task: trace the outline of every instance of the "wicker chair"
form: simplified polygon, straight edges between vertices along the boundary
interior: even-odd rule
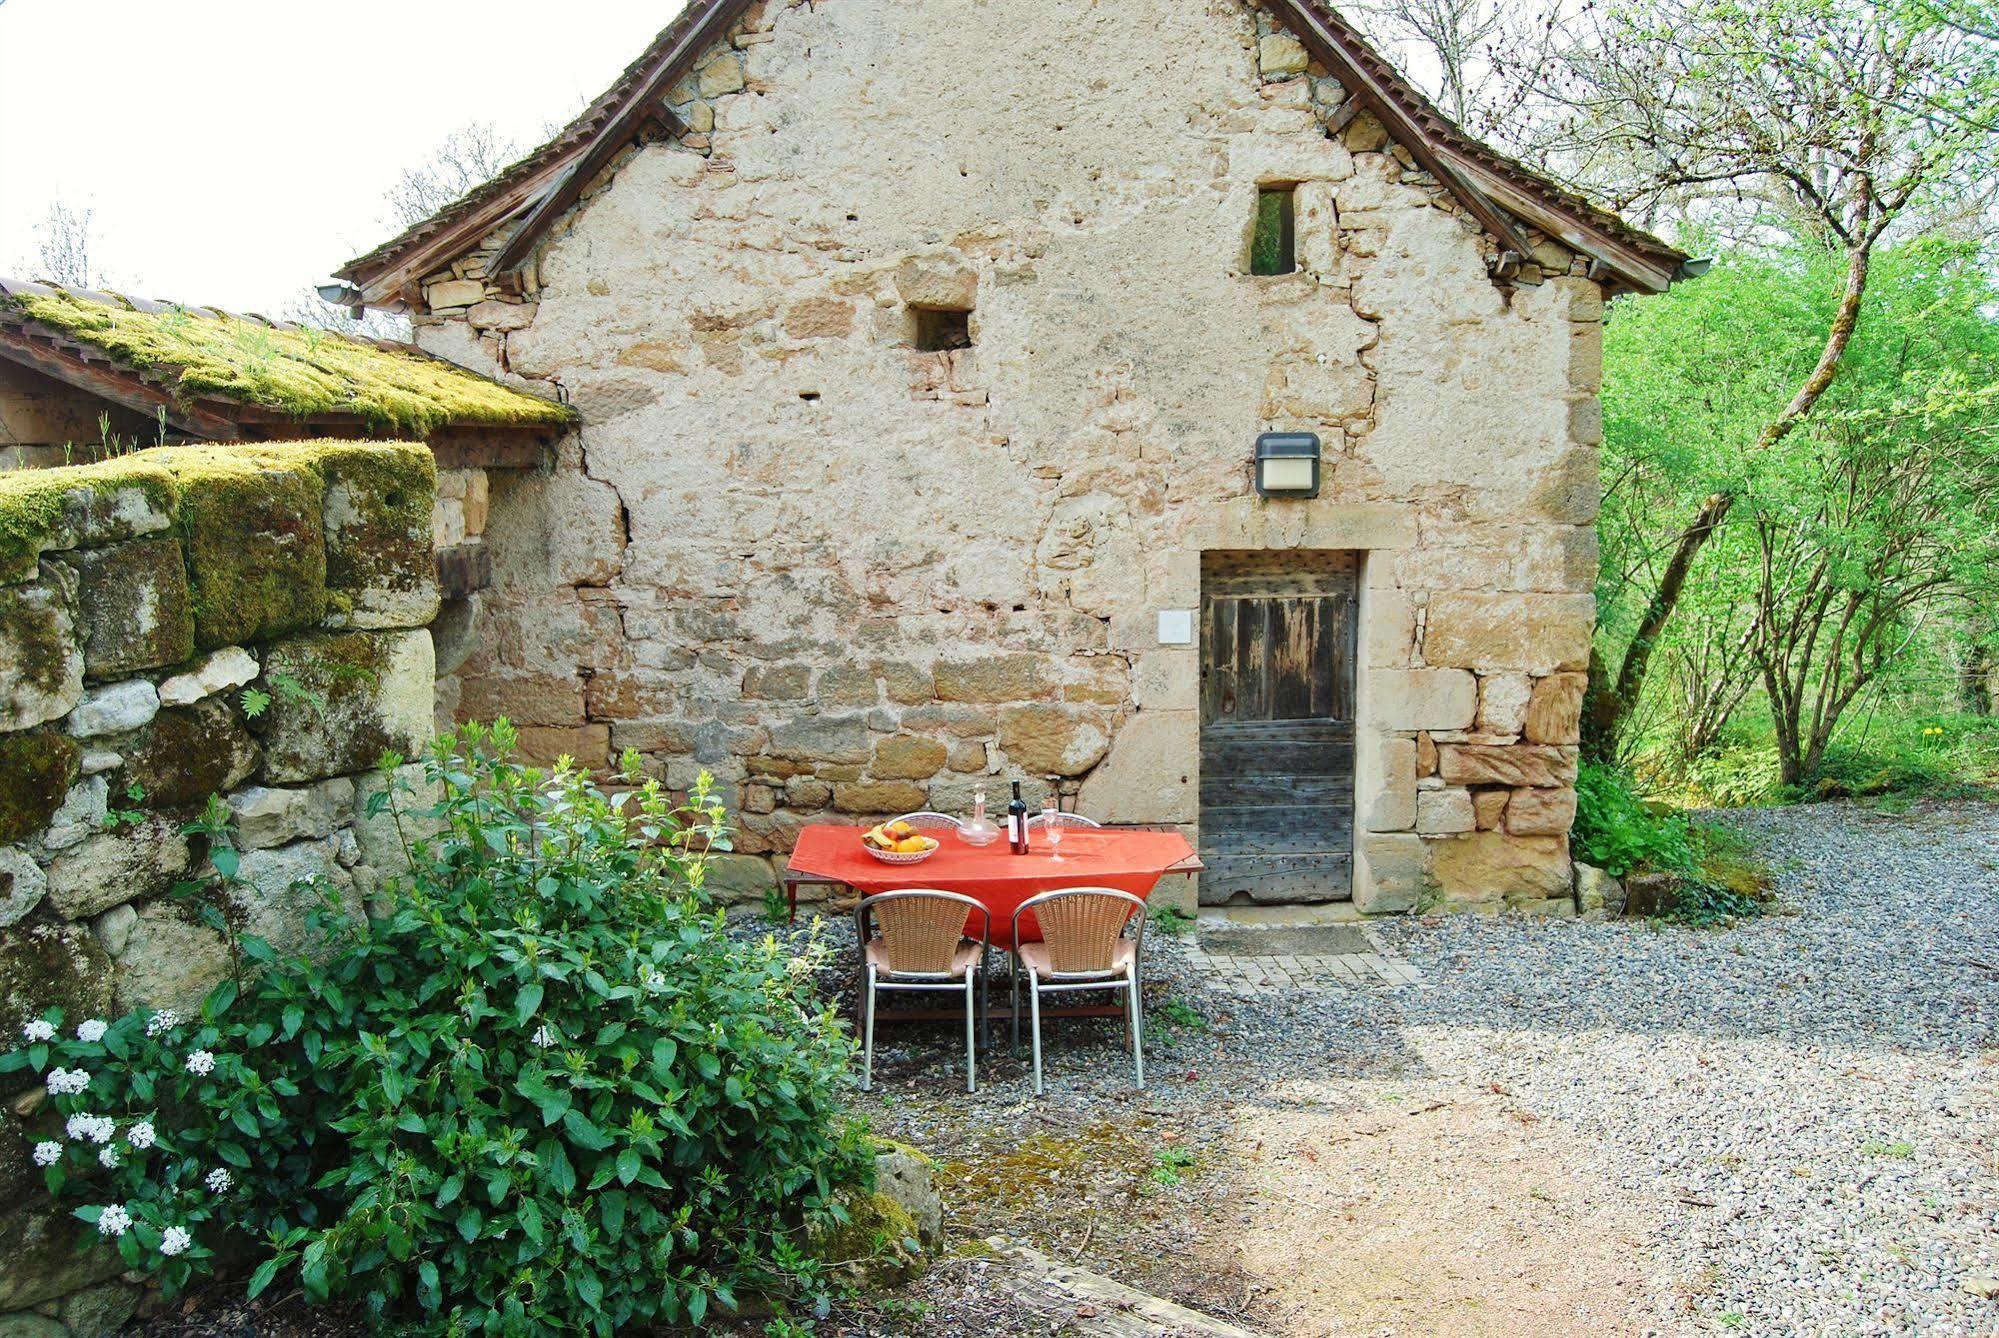
[[[962,825],[960,820],[949,815],[936,812],[920,811],[903,815],[894,821],[903,822],[920,831],[929,830],[937,830],[958,831]]]
[[[1116,988],[1124,992],[1128,1038],[1134,1061],[1136,1087],[1144,1088],[1140,986],[1143,936],[1146,920],[1144,900],[1130,893],[1110,888],[1087,887],[1054,891],[1031,898],[1015,910],[1011,926],[1019,970],[1013,972],[1012,1005],[1015,1046],[1019,1037],[1019,973],[1027,974],[1032,1036],[1034,1091],[1039,1096],[1043,1089],[1039,1000],[1043,993]],[[1021,916],[1032,912],[1041,930],[1041,942],[1020,942]]]
[[[1055,824],[1065,828],[1099,828],[1103,825],[1097,821],[1075,813],[1061,812],[1051,815],[1044,812],[1030,817],[1027,823],[1029,830],[1043,829]]]
[[[976,1092],[976,1027],[985,1024],[983,980],[985,958],[990,949],[990,911],[971,898],[943,890],[911,889],[887,892],[863,899],[857,909],[857,938],[862,950],[861,981],[864,1040],[863,1090],[871,1090],[876,998],[878,991],[962,992],[965,1004],[968,1092]],[[969,914],[980,916],[981,933],[977,941],[964,936]]]

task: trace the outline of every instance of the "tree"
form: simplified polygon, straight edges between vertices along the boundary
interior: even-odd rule
[[[1762,6],[1735,0],[1656,0],[1585,10],[1582,31],[1538,92],[1543,105],[1564,110],[1566,156],[1576,175],[1613,185],[1610,193],[1628,210],[1678,213],[1736,237],[1799,237],[1840,259],[1836,301],[1810,343],[1817,353],[1784,400],[1736,447],[1751,459],[1773,450],[1806,422],[1839,375],[1864,305],[1875,251],[1891,235],[1922,233],[1931,221],[1987,189],[1999,160],[1999,43],[1905,6],[1832,0],[1781,0]],[[1741,491],[1724,477],[1684,515],[1661,555],[1648,597],[1617,662],[1593,683],[1584,741],[1594,756],[1612,756],[1703,549],[1728,520]]]
[[[91,209],[76,210],[60,200],[51,204],[41,223],[34,228],[37,246],[36,277],[68,288],[94,289],[106,281],[93,262],[94,238]]]
[[[423,163],[406,169],[387,193],[388,225],[399,231],[417,225],[496,176],[520,155],[519,147],[488,122],[472,122],[449,134]]]

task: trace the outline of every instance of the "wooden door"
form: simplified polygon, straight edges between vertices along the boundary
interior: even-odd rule
[[[1351,896],[1355,672],[1357,644],[1357,556],[1349,552],[1204,553],[1203,561],[1200,852],[1208,870],[1201,878],[1201,900],[1208,904],[1344,900]]]

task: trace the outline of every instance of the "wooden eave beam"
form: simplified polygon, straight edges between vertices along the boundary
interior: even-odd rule
[[[1475,179],[1493,199],[1535,227],[1577,252],[1591,258],[1610,278],[1641,292],[1663,293],[1675,278],[1677,266],[1667,266],[1599,229],[1588,228],[1540,200],[1505,176],[1474,160],[1459,159],[1464,174]]]
[[[661,55],[658,64],[631,96],[592,136],[523,219],[493,261],[489,273],[504,273],[522,264],[540,238],[580,199],[583,191],[609,161],[639,134],[645,120],[663,113],[663,96],[690,66],[697,55],[733,25],[752,0],[692,0],[705,10]]]
[[[168,423],[185,434],[209,440],[233,441],[241,438],[241,429],[234,421],[195,405],[190,405],[119,364],[95,362],[50,340],[32,336],[23,329],[0,328],[0,357],[6,357],[52,377],[76,389],[150,417],[164,412]]]
[[[1347,44],[1342,35],[1330,28],[1319,14],[1301,0],[1270,0],[1271,8],[1284,19],[1308,49],[1341,79],[1351,97],[1356,98],[1381,121],[1388,133],[1465,206],[1502,247],[1525,259],[1532,250],[1507,215],[1451,162],[1438,153],[1424,129]]]

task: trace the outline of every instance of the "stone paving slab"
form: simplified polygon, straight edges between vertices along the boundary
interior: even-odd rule
[[[1367,929],[1349,927],[1329,946],[1352,948],[1357,933],[1371,951],[1330,951],[1317,954],[1306,949],[1307,931],[1293,926],[1272,934],[1272,952],[1254,952],[1256,934],[1231,927],[1228,933],[1211,936],[1227,946],[1211,949],[1203,945],[1200,930],[1180,945],[1192,966],[1204,976],[1212,989],[1235,994],[1282,993],[1322,989],[1398,987],[1422,984],[1422,972]]]

